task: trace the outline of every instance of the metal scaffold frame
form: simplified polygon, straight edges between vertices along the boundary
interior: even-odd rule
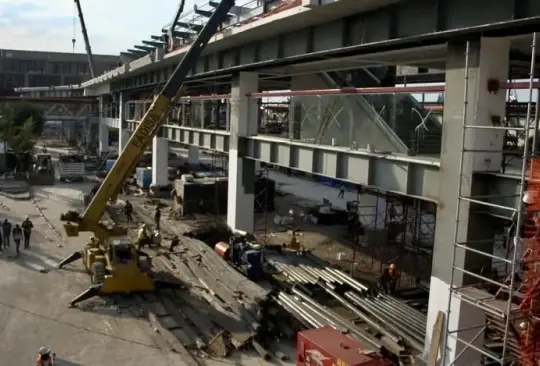
[[[469,75],[470,42],[466,45],[465,61],[463,116],[459,168],[460,179],[457,189],[457,207],[455,217],[455,224],[451,280],[444,339],[441,365],[463,365],[458,361],[467,352],[479,352],[483,365],[536,365],[529,357],[531,339],[523,336],[531,336],[533,332],[528,330],[532,321],[530,309],[524,311],[523,304],[527,295],[523,288],[528,281],[526,273],[523,279],[519,278],[518,270],[523,269],[525,258],[521,256],[520,248],[527,246],[525,223],[526,216],[524,200],[527,185],[531,185],[527,172],[532,164],[530,158],[536,154],[536,135],[538,128],[538,118],[532,118],[533,92],[537,87],[535,80],[535,60],[537,35],[535,32],[531,46],[532,53],[528,86],[528,100],[526,120],[513,126],[477,125],[468,124]],[[487,202],[488,196],[465,196],[462,191],[465,179],[464,168],[465,153],[487,152],[483,150],[466,149],[466,137],[469,130],[499,130],[503,132],[512,131],[525,137],[521,165],[519,173],[520,186],[516,208]],[[460,241],[460,222],[463,205],[487,206],[510,212],[513,222],[508,240],[508,250],[505,257],[474,248],[478,241]],[[469,306],[473,306],[484,312],[486,320],[483,324],[465,328],[451,329],[450,320],[453,301],[459,300]],[[494,276],[490,271],[478,273],[457,265],[458,251],[465,254],[472,254],[486,257],[493,261],[505,263],[507,271],[503,277]],[[484,345],[480,346],[475,343],[482,341],[486,330],[497,334],[497,352],[490,351]],[[455,340],[460,348],[454,359],[448,360],[448,344],[450,339]],[[465,276],[479,282],[482,286],[464,286],[462,282]],[[464,332],[468,332],[467,336],[468,340],[464,339]],[[489,287],[489,291],[483,289]]]

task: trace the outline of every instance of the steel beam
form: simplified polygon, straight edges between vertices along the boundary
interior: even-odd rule
[[[485,1],[471,2],[473,9],[465,5],[465,0],[439,0],[437,6],[426,6],[425,1],[407,0],[369,11],[352,9],[340,18],[326,21],[324,16],[316,17],[308,14],[324,13],[326,6],[320,7],[283,18],[255,28],[250,24],[249,32],[242,32],[242,25],[236,26],[230,36],[217,39],[211,53],[201,59],[192,77],[202,77],[227,75],[232,72],[256,70],[271,67],[282,67],[294,64],[312,62],[333,58],[341,58],[428,45],[444,44],[450,38],[476,34],[504,36],[506,34],[527,34],[540,25],[540,6],[536,0],[524,0],[520,2],[520,12],[516,15],[510,3],[505,0],[494,0],[489,3],[490,12],[484,12]],[[134,80],[116,83],[112,89],[116,90],[139,88]],[[130,69],[130,79],[137,76],[133,74],[144,72],[146,66],[138,69]],[[183,54],[179,53],[173,56],[181,60]],[[181,26],[194,27],[186,23]],[[415,22],[409,21],[414,16]]]
[[[411,196],[434,202],[438,201],[440,158],[412,157],[399,154],[384,154],[372,153],[365,150],[353,150],[346,148],[302,143],[279,138],[260,135],[246,138],[245,156],[258,161],[311,174],[329,177],[393,193]],[[519,189],[519,177],[514,174],[504,174],[480,172],[474,174],[472,195],[484,197],[487,202],[507,206],[514,206],[517,200],[517,193]],[[229,133],[225,131],[167,125],[163,127],[161,136],[182,144],[195,146],[208,150],[224,153],[229,151]],[[471,207],[478,212],[510,220],[508,213],[494,208],[476,207]],[[109,127],[118,128],[119,124],[118,119],[106,118],[105,120]],[[132,131],[135,127],[136,122],[128,121],[127,128]]]

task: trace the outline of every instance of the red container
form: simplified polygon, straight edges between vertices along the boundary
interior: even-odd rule
[[[230,250],[230,246],[228,243],[221,241],[215,245],[214,249],[217,254],[224,259],[227,260],[229,259]]]
[[[379,354],[363,354],[364,349],[357,341],[352,339],[331,327],[320,328],[308,330],[298,333],[297,340],[297,358],[296,362],[297,366],[390,366],[394,364],[391,361],[383,359]]]

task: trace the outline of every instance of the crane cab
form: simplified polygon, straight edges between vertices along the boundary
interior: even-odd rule
[[[97,247],[88,244],[83,253],[83,261],[87,270],[91,275],[93,285],[101,285],[100,292],[104,294],[119,293],[127,293],[143,291],[152,291],[154,288],[153,282],[144,266],[148,259],[143,259],[140,254],[135,248],[131,239],[127,236],[122,236],[118,237],[114,236],[107,239],[104,245]]]

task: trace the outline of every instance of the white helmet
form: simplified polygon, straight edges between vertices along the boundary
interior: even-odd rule
[[[523,196],[523,203],[528,204],[532,204],[533,202],[533,195],[531,194],[527,191],[526,190]]]
[[[25,218],[25,220],[28,220],[29,219],[29,215],[26,215]]]
[[[43,356],[44,355],[50,355],[51,351],[49,348],[45,347],[41,347],[39,350],[39,355]]]

